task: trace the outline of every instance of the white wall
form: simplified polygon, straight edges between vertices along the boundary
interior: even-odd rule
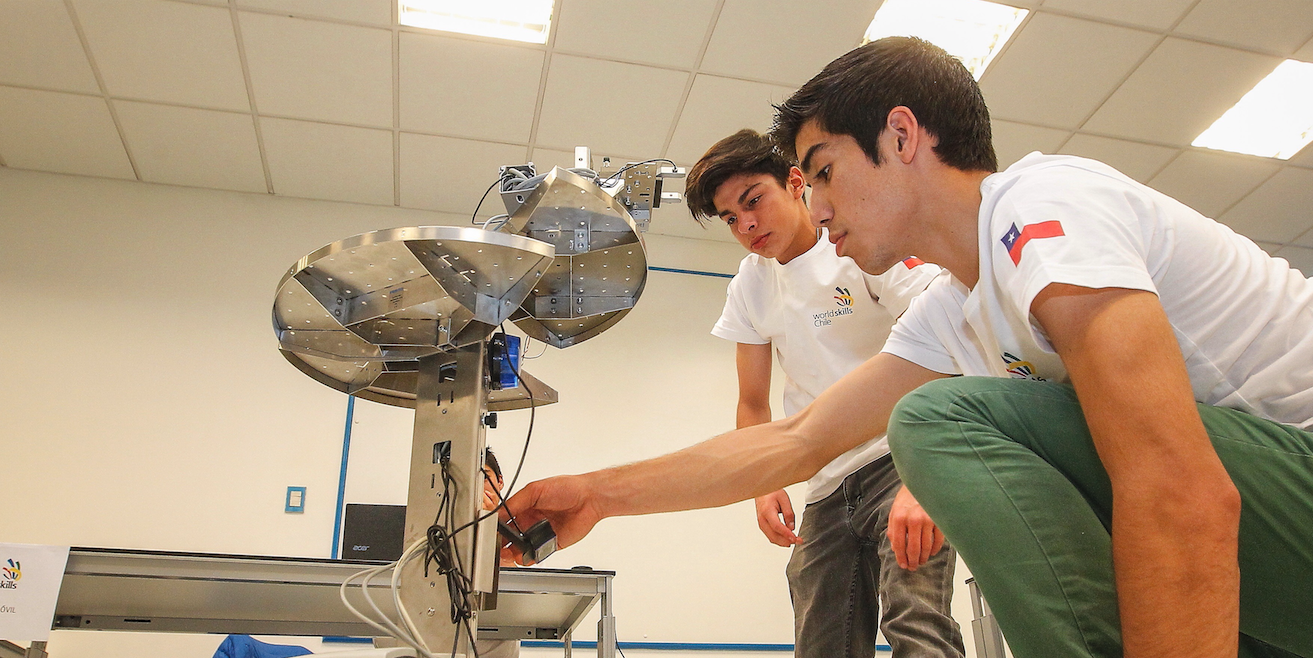
[[[0,478],[7,513],[0,541],[277,555],[329,555],[346,398],[304,376],[280,357],[270,325],[270,303],[279,277],[297,258],[326,243],[364,231],[396,226],[462,222],[466,219],[413,210],[268,197],[0,169],[0,287],[5,305],[0,340],[7,375],[0,384],[4,464]],[[525,367],[560,392],[561,403],[539,410],[523,481],[606,466],[670,452],[732,427],[735,392],[732,345],[707,334],[722,305],[727,280],[653,271],[641,301],[629,317],[607,333],[567,350],[550,349]],[[760,537],[749,501],[720,509],[604,521],[583,543],[560,552],[547,566],[585,565],[617,571],[615,609],[621,641],[791,643],[791,614],[782,570],[788,554]],[[346,499],[358,502],[403,503],[412,412],[361,401],[357,405]],[[51,645],[55,658],[140,656],[142,642],[170,655],[208,657],[218,639],[56,632]],[[651,265],[732,273],[741,254],[736,244],[648,235]],[[515,463],[529,419],[524,411],[504,414],[488,438],[509,471]],[[281,503],[287,485],[308,486],[306,513],[285,514]],[[969,637],[970,609],[959,586],[954,608]],[[580,628],[579,639],[593,638],[591,619]]]

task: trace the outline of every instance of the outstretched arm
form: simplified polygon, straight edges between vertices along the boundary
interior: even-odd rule
[[[1233,658],[1237,654],[1239,577],[1237,552],[1240,498],[1203,428],[1179,346],[1159,299],[1150,292],[1121,289],[1091,289],[1052,283],[1036,297],[1031,308],[1069,372],[1099,455],[1109,475],[1113,493],[1112,547],[1126,658],[1194,656],[1212,658]]]
[[[772,361],[772,344],[738,343],[736,349],[736,364],[739,394],[736,412],[736,428],[741,428],[771,422],[771,410],[769,401]],[[800,541],[795,532],[795,516],[789,496],[782,488],[775,491],[755,498],[755,503],[758,526],[771,543],[784,547],[792,546]]]
[[[739,429],[669,455],[581,475],[558,477],[531,483],[509,500],[507,506],[523,527],[545,517],[552,522],[561,548],[579,541],[602,517],[644,514],[720,506],[766,494],[809,477],[840,454],[884,432],[892,408],[903,395],[926,382],[944,376],[892,355],[882,353],[855,369],[799,413],[778,421]]]

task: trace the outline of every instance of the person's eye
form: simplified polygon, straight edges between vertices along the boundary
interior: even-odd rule
[[[736,222],[736,217],[730,216],[731,217],[726,217],[724,221],[729,226],[733,226]]]
[[[749,200],[748,205],[749,208],[755,207],[755,206],[762,196],[759,195]]]
[[[829,178],[831,169],[830,165],[826,165],[820,169],[817,173],[816,178],[819,181],[827,181]]]

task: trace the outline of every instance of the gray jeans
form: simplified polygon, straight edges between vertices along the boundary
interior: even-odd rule
[[[950,611],[956,553],[947,545],[914,573],[898,566],[886,533],[890,508],[902,483],[888,454],[848,476],[834,494],[806,506],[799,534],[804,542],[794,547],[787,572],[795,618],[795,657],[800,658],[870,658],[875,653],[877,628],[882,630],[896,658],[960,658],[964,655],[961,632]]]

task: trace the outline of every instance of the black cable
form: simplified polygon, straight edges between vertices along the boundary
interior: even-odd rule
[[[533,432],[536,413],[536,400],[532,390],[521,376],[517,369],[512,367],[512,371],[520,385],[524,387],[529,396],[530,406],[530,419],[522,452],[514,474],[509,485],[506,489],[512,492],[519,477],[526,458]],[[491,516],[495,515],[501,510],[505,509],[505,499],[498,493],[499,503],[494,509],[481,516],[477,516],[476,519],[457,528],[451,533],[453,536]],[[505,334],[504,330],[500,332]]]
[[[453,624],[463,626],[470,643],[471,650],[477,658],[476,640],[470,622],[474,612],[470,600],[473,593],[472,579],[467,576],[455,541],[458,534],[505,509],[506,498],[493,486],[499,504],[492,510],[463,525],[456,527],[454,502],[460,486],[451,476],[448,458],[440,460],[443,493],[433,524],[427,529],[424,568],[425,577],[429,576],[430,565],[437,574],[446,578],[450,604],[450,618]],[[511,368],[517,380],[529,395],[531,415],[524,446],[510,486],[512,491],[521,473],[532,437],[536,413],[536,400],[531,389],[516,368]],[[452,655],[457,654],[459,629],[453,638]],[[519,530],[518,524],[513,517],[510,522]],[[485,470],[484,479],[489,478]],[[455,527],[449,532],[445,529]]]
[[[493,188],[498,186],[504,178],[504,176],[500,176],[484,192],[472,214],[471,219],[471,225],[478,225],[477,219],[477,214],[482,204],[486,199],[486,198]]]
[[[679,165],[675,164],[675,160],[669,160],[665,158],[654,158],[650,160],[644,160],[640,163],[629,163],[620,168],[616,169],[616,173],[612,173],[612,175],[604,178],[602,183],[610,183],[623,173],[643,164],[660,163],[670,163],[671,167],[679,167]]]

